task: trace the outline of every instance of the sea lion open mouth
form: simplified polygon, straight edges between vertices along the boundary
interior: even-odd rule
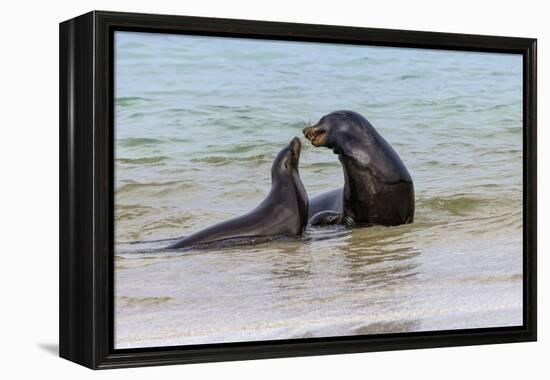
[[[307,127],[303,129],[303,133],[304,135],[312,144],[313,145],[317,147],[322,146],[324,146],[326,139],[326,130],[319,128],[320,127],[310,126],[312,127]]]

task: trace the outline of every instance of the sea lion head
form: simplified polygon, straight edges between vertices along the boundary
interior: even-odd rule
[[[306,190],[301,180],[298,169],[301,150],[301,142],[298,137],[294,137],[277,155],[273,162],[271,173],[272,185],[270,193],[267,199],[270,203],[276,205],[278,216],[274,214],[273,218],[285,218],[284,224],[288,230],[285,234],[290,235],[300,235],[307,226],[309,202]]]
[[[301,142],[298,137],[294,137],[278,154],[273,162],[272,169],[272,177],[277,178],[282,176],[287,177],[296,173],[298,173],[299,160],[301,151]]]
[[[336,111],[324,116],[314,125],[303,128],[303,135],[316,147],[326,147],[335,150],[335,154],[339,148],[345,142],[352,141],[365,132],[365,128],[366,120],[357,112],[345,111]]]

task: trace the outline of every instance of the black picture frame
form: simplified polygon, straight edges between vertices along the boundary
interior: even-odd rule
[[[535,341],[537,336],[536,241],[536,200],[537,192],[536,169],[536,47],[537,39],[395,30],[227,19],[94,11],[60,23],[60,279],[60,356],[93,369],[316,355],[453,346]],[[163,33],[354,44],[522,54],[523,60],[523,314],[523,326],[511,327],[317,338],[133,349],[114,349],[113,334],[114,293],[113,288],[113,115],[113,32],[118,30]]]

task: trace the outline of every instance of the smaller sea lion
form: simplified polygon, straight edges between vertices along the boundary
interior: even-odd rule
[[[272,182],[271,189],[268,195],[256,208],[244,215],[216,224],[185,237],[166,247],[168,249],[178,249],[231,239],[267,237],[274,236],[297,236],[302,234],[306,226],[308,218],[308,197],[304,186],[299,175],[298,167],[301,149],[301,141],[296,137],[291,140],[289,144],[278,153],[272,165],[271,174]]]

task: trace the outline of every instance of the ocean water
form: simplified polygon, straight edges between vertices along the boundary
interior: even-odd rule
[[[522,325],[522,59],[515,55],[188,36],[119,32],[115,36],[115,348],[141,347],[508,326]],[[302,238],[278,240],[253,246],[220,247],[182,252],[148,252],[184,235],[252,209],[264,198],[270,187],[270,166],[277,152],[308,124],[337,109],[351,109],[364,115],[398,152],[413,177],[416,193],[415,223],[406,226],[353,229],[338,227],[308,229]],[[304,138],[299,172],[310,196],[343,185],[342,167],[331,150],[311,147]]]

